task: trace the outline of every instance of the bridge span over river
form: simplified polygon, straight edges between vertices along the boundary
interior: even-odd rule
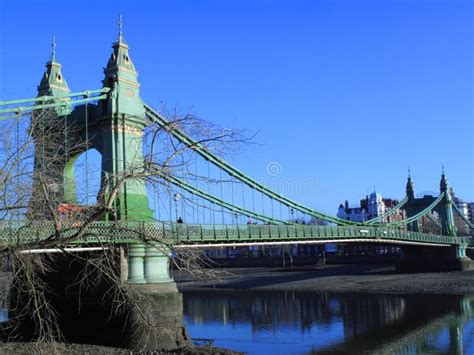
[[[454,269],[471,268],[472,262],[466,255],[466,250],[472,247],[471,236],[474,226],[453,202],[444,168],[437,193],[433,196],[416,197],[413,180],[409,174],[405,187],[405,196],[392,208],[368,220],[357,222],[329,215],[287,197],[246,174],[228,162],[220,152],[221,145],[229,144],[236,137],[227,130],[214,130],[189,116],[178,117],[159,112],[141,98],[137,73],[121,28],[105,69],[101,89],[71,92],[56,56],[56,43],[41,80],[36,97],[0,102],[0,123],[6,140],[1,153],[0,186],[4,198],[0,198],[0,245],[5,253],[15,250],[24,253],[55,252],[93,252],[106,249],[120,248],[128,284],[144,284],[167,288],[173,281],[169,275],[169,255],[171,250],[246,245],[352,243],[394,245],[402,247],[407,265],[428,264]],[[92,192],[91,175],[100,175],[96,191]],[[302,219],[316,224],[297,223]],[[81,160],[85,169],[77,169]]]

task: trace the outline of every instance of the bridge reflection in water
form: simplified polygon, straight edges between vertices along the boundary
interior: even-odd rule
[[[474,296],[468,297],[448,295],[393,295],[371,294],[322,294],[295,292],[230,292],[194,293],[184,293],[185,321],[192,339],[213,339],[215,345],[256,354],[271,353],[339,353],[416,354],[421,353],[474,354]]]

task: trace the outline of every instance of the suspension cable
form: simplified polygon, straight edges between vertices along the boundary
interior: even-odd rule
[[[211,162],[231,175],[244,183],[250,187],[256,189],[260,192],[269,197],[273,197],[277,201],[284,204],[289,207],[317,218],[341,225],[350,225],[369,226],[366,222],[355,222],[328,215],[309,208],[276,193],[267,187],[252,179],[223,160],[208,150],[199,143],[194,140],[170,122],[165,119],[147,105],[144,105],[146,112],[151,120],[161,126],[181,142],[191,148],[209,162]],[[410,223],[418,218],[429,212],[434,206],[430,205],[426,209],[406,220],[383,224],[370,224],[370,226],[382,227],[401,226]],[[441,200],[438,198],[436,204]]]
[[[193,186],[180,179],[177,178],[170,175],[167,175],[160,171],[156,171],[156,175],[161,177],[168,182],[202,198],[206,200],[210,203],[218,205],[224,207],[232,212],[236,213],[265,222],[273,224],[289,224],[288,222],[268,217],[243,208],[239,206],[231,204],[216,197],[211,194],[199,189],[194,188]]]
[[[269,197],[273,197],[277,201],[295,209],[317,218],[333,223],[344,225],[368,225],[365,223],[355,222],[328,215],[322,213],[299,204],[281,195],[276,193],[267,187],[252,179],[223,160],[208,150],[199,143],[195,141],[190,137],[147,105],[144,105],[149,118],[165,129],[177,139],[191,148],[209,162],[211,162],[228,173],[230,175],[236,178],[252,188],[256,189]]]
[[[464,214],[454,202],[452,205],[454,208],[454,209],[461,218],[468,226],[470,229],[474,229],[474,225]]]
[[[85,153],[86,173],[86,203],[88,206],[89,202],[89,168],[88,161],[89,141],[89,136],[88,115],[88,104],[86,101],[85,106],[85,135],[86,145],[85,149],[86,149]]]
[[[377,222],[379,222],[392,215],[393,214],[402,207],[408,202],[408,196],[405,196],[398,204],[387,211],[383,214],[379,216],[369,220],[365,223],[369,224],[373,224]]]

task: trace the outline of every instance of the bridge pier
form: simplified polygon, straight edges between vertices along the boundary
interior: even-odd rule
[[[128,322],[129,326],[132,330],[132,335],[128,338],[127,348],[143,351],[165,351],[174,350],[188,344],[190,339],[186,329],[183,323],[183,304],[182,297],[177,288],[175,282],[163,282],[155,284],[137,284],[131,285],[133,293],[140,295],[135,302],[139,303],[131,310]]]
[[[134,244],[130,244],[128,250],[128,283],[133,284],[142,284],[146,283],[144,271],[145,246],[145,245],[139,243]]]
[[[133,294],[138,294],[136,307],[131,310],[129,325],[134,328],[134,334],[129,340],[128,347],[132,349],[139,349],[143,351],[172,350],[187,344],[189,337],[183,323],[183,306],[182,297],[177,288],[176,284],[170,275],[169,266],[169,250],[164,246],[158,246],[150,244],[136,243],[128,245],[128,284]]]
[[[149,244],[146,245],[142,243],[136,243],[128,245],[128,284],[149,284],[170,283],[174,282],[169,273],[169,264],[168,251],[166,247],[160,247]]]
[[[456,245],[456,256],[459,263],[460,269],[461,270],[474,270],[474,262],[467,254],[467,252],[468,244],[458,244],[460,245]]]
[[[467,245],[463,244],[459,245],[456,245],[456,255],[457,259],[466,258],[467,258],[466,253]]]
[[[166,248],[162,247],[161,248],[151,245],[147,245],[145,248],[145,256],[144,263],[145,279],[147,284],[175,283],[170,274],[169,259],[168,255],[170,251]]]
[[[97,252],[82,252],[75,255],[62,253],[52,254],[38,254],[34,256],[51,265],[51,269],[47,271],[38,270],[34,276],[45,283],[45,301],[56,311],[59,328],[67,342],[112,346],[144,351],[169,351],[178,349],[188,344],[189,337],[183,323],[183,308],[182,297],[168,272],[168,256],[159,249],[140,244],[111,249],[109,257]],[[15,285],[9,295],[9,317],[12,328],[0,328],[4,336],[9,337],[14,336],[19,341],[31,341],[37,339],[38,322],[31,298],[31,291],[26,280],[32,277],[20,270],[16,274]],[[113,265],[113,270],[100,269],[93,265],[103,265],[102,261],[95,264],[94,259],[99,261],[105,257],[111,258],[104,264]],[[123,278],[128,266],[128,280],[124,283]],[[77,283],[78,278],[84,278],[84,284]],[[117,292],[120,287],[123,296],[118,296]],[[104,271],[115,275],[101,275]],[[14,264],[14,271],[18,269]],[[116,304],[121,304],[119,309]]]

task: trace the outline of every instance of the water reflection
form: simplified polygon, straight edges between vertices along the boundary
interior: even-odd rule
[[[185,320],[192,338],[212,338],[215,345],[256,354],[271,353],[359,353],[363,352],[416,354],[429,352],[453,354],[474,354],[474,320],[471,313],[474,308],[474,297],[468,297],[436,295],[388,295],[366,294],[324,294],[289,292],[242,292],[232,292],[188,293],[184,295]]]

